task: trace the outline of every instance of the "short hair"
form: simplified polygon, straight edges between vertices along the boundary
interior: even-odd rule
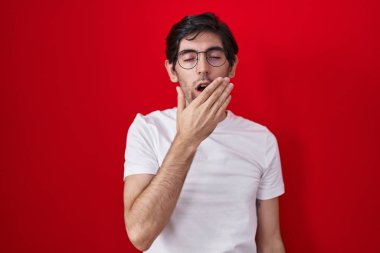
[[[190,35],[194,35],[188,40],[194,40],[200,33],[205,32],[211,32],[218,35],[221,40],[226,53],[226,57],[231,67],[234,64],[236,59],[235,56],[238,52],[238,46],[234,37],[228,26],[222,21],[213,13],[209,12],[206,12],[201,14],[192,16],[186,16],[172,27],[166,39],[166,56],[170,64],[174,62],[173,67],[174,68],[177,60],[180,41],[184,38]]]

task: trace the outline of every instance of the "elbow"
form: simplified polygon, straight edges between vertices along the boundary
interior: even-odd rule
[[[146,251],[150,248],[151,244],[146,240],[144,240],[144,238],[140,236],[132,234],[133,233],[129,234],[128,232],[128,236],[130,241],[136,249],[137,249],[141,251]]]
[[[152,243],[152,242],[146,234],[143,229],[139,228],[128,228],[128,226],[126,226],[126,229],[128,237],[130,241],[136,249],[140,250],[141,251],[147,251],[150,247]]]

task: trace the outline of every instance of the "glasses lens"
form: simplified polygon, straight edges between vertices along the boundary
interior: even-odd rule
[[[179,53],[178,58],[178,62],[181,67],[185,69],[190,69],[194,68],[197,64],[198,60],[198,53],[195,51],[184,51]],[[226,61],[226,56],[224,50],[222,49],[216,48],[218,49],[213,49],[206,52],[206,58],[208,62],[211,66],[218,67],[222,66]]]
[[[194,67],[197,63],[197,53],[195,52],[191,52],[191,51],[189,52],[183,52],[179,54],[178,61],[180,65],[180,66],[186,69],[190,69]]]
[[[218,67],[223,65],[226,61],[226,56],[223,50],[219,49],[214,49],[207,52],[207,60],[211,66]]]

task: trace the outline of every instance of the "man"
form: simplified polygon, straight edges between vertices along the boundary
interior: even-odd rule
[[[284,187],[279,154],[276,138],[266,127],[237,115],[226,109],[231,100],[231,91],[234,85],[230,83],[230,78],[234,77],[238,60],[236,55],[238,50],[236,42],[227,26],[211,13],[205,13],[200,15],[186,17],[172,27],[167,38],[166,60],[165,65],[171,81],[181,85],[177,87],[178,99],[178,107],[162,111],[155,111],[145,116],[138,113],[128,131],[124,170],[124,216],[127,234],[133,245],[139,250],[155,253],[218,253],[237,252],[281,253],[285,252],[280,232],[278,196],[284,193]]]

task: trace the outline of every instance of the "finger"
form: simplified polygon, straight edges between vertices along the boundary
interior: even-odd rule
[[[224,77],[219,77],[215,79],[214,80],[214,81],[204,89],[202,93],[193,101],[194,105],[198,106],[204,103],[222,83],[227,82],[225,81],[229,82],[229,78],[228,77],[222,78]]]
[[[185,109],[186,105],[183,92],[181,88],[182,87],[177,86],[176,88],[177,94],[178,95],[177,98],[177,104],[178,102],[177,111],[177,115],[183,111]]]
[[[232,89],[228,87],[232,85],[233,84],[223,83],[210,97],[207,102],[204,103],[206,108],[209,110],[211,110],[214,106],[216,102],[217,107],[221,107],[220,106],[224,101],[227,97],[228,94],[231,90]],[[224,93],[224,97],[221,98],[221,95],[222,97]]]
[[[227,98],[230,94],[234,86],[232,83],[228,84],[227,87],[223,90],[222,94],[217,97],[215,102],[212,105],[209,110],[213,113],[215,114],[218,110],[223,104]]]
[[[232,98],[232,97],[233,96],[229,95],[222,105],[217,111],[215,115],[215,118],[218,119],[222,119],[226,110],[226,109]]]
[[[203,104],[206,108],[206,110],[209,110],[213,104],[221,94],[226,87],[227,83],[229,82],[229,78],[227,77],[220,79],[220,83],[219,83],[211,89],[206,90],[211,84],[200,94],[204,96],[202,97],[205,101],[203,103]]]

